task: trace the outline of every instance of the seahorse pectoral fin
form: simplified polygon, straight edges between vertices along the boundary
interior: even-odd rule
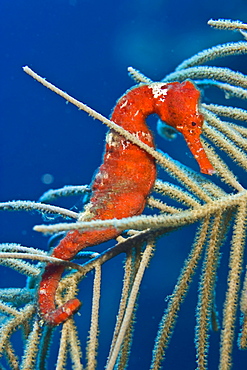
[[[157,131],[160,136],[165,139],[170,141],[175,139],[177,137],[177,133],[176,129],[169,125],[165,122],[160,119],[157,122]]]

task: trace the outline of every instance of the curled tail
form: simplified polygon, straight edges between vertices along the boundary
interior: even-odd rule
[[[77,299],[72,299],[66,302],[65,304],[58,308],[56,308],[55,303],[55,294],[62,274],[64,270],[64,266],[52,264],[48,264],[45,269],[42,278],[38,295],[39,295],[39,308],[43,318],[46,323],[51,326],[55,326],[60,324],[65,321],[71,316],[78,311],[82,303]]]
[[[56,309],[55,298],[57,288],[62,275],[65,269],[65,265],[57,265],[49,263],[46,267],[42,276],[38,293],[38,299],[40,315],[47,325],[54,326],[61,324],[79,310],[81,303],[78,299],[72,299]],[[66,260],[71,260],[78,251],[90,246],[96,245],[107,240],[114,238],[120,234],[114,229],[108,229],[103,231],[96,230],[88,232],[84,232],[80,233],[79,231],[69,232],[54,250],[51,256]]]

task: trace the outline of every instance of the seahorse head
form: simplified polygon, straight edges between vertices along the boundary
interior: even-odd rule
[[[154,99],[156,96],[157,112],[162,121],[171,126],[183,134],[185,138],[193,136],[199,138],[204,119],[202,114],[199,112],[200,96],[200,92],[191,81],[187,80],[181,83],[177,82],[161,84],[163,83],[156,84],[156,88],[152,90],[155,92]]]
[[[200,92],[191,81],[187,80],[181,83],[177,82],[167,83],[155,83],[150,85],[155,103],[155,110],[161,120],[181,133],[186,141],[193,155],[199,164],[201,172],[212,175],[215,171],[208,158],[200,139],[204,117],[199,111],[200,97]],[[162,131],[160,127],[158,131]]]

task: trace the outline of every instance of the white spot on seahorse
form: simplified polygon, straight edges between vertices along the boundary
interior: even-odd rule
[[[168,88],[163,88],[167,86],[167,84],[165,84],[157,82],[158,83],[153,83],[149,85],[149,87],[150,89],[151,87],[154,98],[158,98],[162,101],[164,101],[166,99],[164,98],[167,94]]]
[[[114,132],[109,132],[106,136],[106,141],[108,145],[112,147],[117,148],[121,146],[122,146],[123,151],[125,149],[129,146],[130,143],[127,140],[123,139],[118,135],[113,133]],[[109,158],[108,156],[107,158]]]
[[[112,132],[108,132],[110,133],[107,133],[106,137],[106,141],[109,146],[113,146],[115,147],[119,145],[119,143],[118,136]]]
[[[147,133],[142,131],[138,131],[138,132],[132,134],[135,136],[139,139],[141,140],[142,137],[146,139],[147,141],[152,142],[152,137],[150,133]]]
[[[128,102],[127,98],[124,103],[120,106],[120,109],[124,108],[128,103]]]

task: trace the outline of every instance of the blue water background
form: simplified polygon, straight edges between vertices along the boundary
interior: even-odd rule
[[[0,42],[1,46],[0,71],[1,116],[0,129],[1,140],[0,151],[0,201],[23,199],[35,200],[50,187],[57,188],[67,184],[89,184],[94,172],[101,162],[106,128],[34,81],[22,71],[22,66],[27,65],[59,87],[108,117],[116,101],[133,83],[127,73],[127,66],[133,66],[154,80],[160,80],[183,60],[198,51],[216,44],[236,39],[236,34],[211,29],[207,24],[208,19],[227,18],[247,20],[247,5],[245,0],[189,1],[147,0],[97,1],[85,0],[0,0]],[[189,250],[193,230],[189,228],[174,239],[172,235],[159,244],[156,254],[144,280],[137,318],[138,322],[129,369],[149,369],[152,345],[156,329],[165,305],[164,298],[171,293],[183,261]],[[165,369],[176,369],[190,370],[195,368],[194,332],[197,283],[194,283],[182,309],[181,316],[167,358]],[[116,317],[116,302],[121,284],[122,263],[120,258],[104,268],[102,308],[103,327],[99,342],[103,349],[99,354],[99,369],[103,369],[110,338],[110,328]],[[24,245],[47,249],[47,238],[32,231],[33,225],[45,221],[35,213],[6,213],[0,213],[1,221],[0,238],[2,242],[17,242]],[[197,170],[196,164],[181,139],[170,143],[157,138],[157,146]],[[84,343],[88,328],[84,325],[85,315],[89,314],[90,298],[86,296],[91,284],[90,276],[82,287],[84,304],[79,320],[83,321],[81,331]],[[0,276],[1,286],[23,286],[24,280],[5,268]],[[219,277],[218,294],[219,310],[224,296],[228,250],[223,250],[221,280]],[[217,369],[219,342],[219,333],[212,334],[210,356],[210,370]],[[246,369],[247,353],[235,349],[234,370]],[[230,57],[233,68],[247,72],[246,57]],[[61,203],[71,208],[73,203],[65,201]],[[57,355],[55,346],[52,359]]]

